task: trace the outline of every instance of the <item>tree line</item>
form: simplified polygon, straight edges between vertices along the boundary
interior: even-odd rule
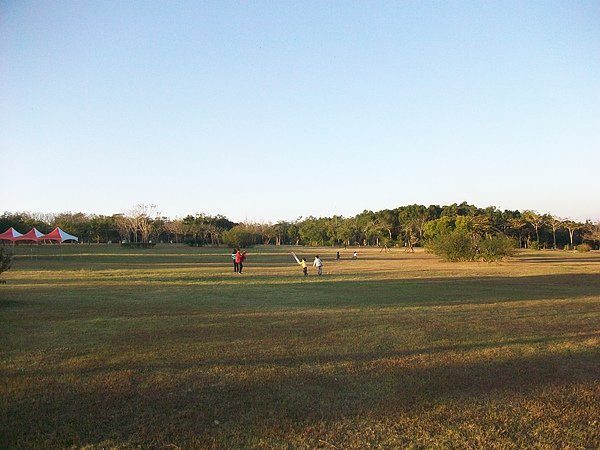
[[[378,246],[382,248],[401,247],[411,250],[455,230],[467,230],[472,236],[489,237],[501,235],[512,238],[518,248],[573,248],[583,244],[597,249],[600,244],[600,222],[581,222],[528,210],[522,211],[500,210],[495,207],[480,208],[464,202],[445,206],[433,205],[426,206],[414,204],[375,212],[366,210],[353,217],[340,216],[299,218],[293,221],[279,221],[275,223],[234,222],[222,215],[196,214],[174,219],[162,216],[153,205],[138,205],[129,211],[109,216],[78,213],[42,214],[5,212],[0,218],[0,231],[12,227],[24,233],[33,227],[45,233],[57,226],[79,237],[84,243],[147,242],[184,243],[190,245],[226,245],[236,247],[246,247],[258,244],[273,245],[344,246]]]

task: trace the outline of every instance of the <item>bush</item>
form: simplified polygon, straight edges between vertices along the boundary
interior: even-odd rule
[[[423,234],[426,240],[432,240],[449,233],[455,228],[453,219],[447,216],[443,216],[438,219],[428,221],[424,224],[423,229]]]
[[[255,234],[247,230],[242,227],[235,227],[231,229],[224,231],[222,235],[222,239],[223,243],[231,247],[238,248],[245,248],[252,247],[255,243],[257,238]]]
[[[498,234],[481,240],[478,245],[479,255],[484,261],[489,262],[500,261],[506,257],[513,256],[516,250],[516,242],[508,236],[502,234]]]
[[[503,234],[498,234],[476,241],[471,234],[465,229],[457,229],[453,231],[439,236],[433,239],[429,242],[428,249],[437,255],[449,261],[472,261],[479,259],[489,262],[499,261],[506,257],[514,255],[516,248],[516,241]]]
[[[539,242],[535,241],[531,241],[528,247],[528,248],[532,250],[540,250],[541,246],[540,246]]]
[[[589,244],[585,243],[578,245],[576,248],[578,252],[588,252],[592,250],[591,246]]]
[[[471,261],[475,259],[476,253],[476,249],[471,236],[466,230],[459,229],[451,232],[440,235],[431,240],[428,246],[431,251],[437,255],[449,261],[457,262],[458,261]]]
[[[12,263],[13,255],[13,254],[7,251],[6,250],[4,246],[0,247],[0,274],[10,269]]]
[[[203,242],[201,240],[197,240],[192,237],[187,237],[184,239],[184,243],[189,246],[193,247],[198,246],[198,247],[203,246]]]

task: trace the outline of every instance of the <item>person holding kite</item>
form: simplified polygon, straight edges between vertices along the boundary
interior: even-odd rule
[[[235,256],[235,261],[238,265],[238,273],[242,274],[243,266],[243,262],[245,261],[246,257],[246,251],[240,252],[240,250],[238,249]]]
[[[306,258],[302,258],[302,260],[301,260],[297,257],[295,253],[292,252],[292,254],[297,263],[302,267],[303,273],[304,276],[308,276],[308,271],[306,262]]]

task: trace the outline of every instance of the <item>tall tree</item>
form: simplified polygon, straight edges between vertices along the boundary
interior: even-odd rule
[[[528,234],[527,229],[528,225],[525,219],[521,217],[515,217],[508,219],[508,232],[518,239],[519,243],[519,248],[521,248],[525,245],[526,247],[527,241],[526,239]]]
[[[414,252],[414,247],[418,244],[420,240],[420,236],[423,232],[421,222],[418,217],[417,218],[409,219],[402,222],[403,228],[404,240],[407,251]]]
[[[166,222],[164,226],[165,230],[169,235],[169,241],[173,241],[176,243],[182,242],[184,240],[190,229],[189,223],[185,223],[182,219],[174,219]]]
[[[111,216],[113,219],[121,240],[128,242],[137,242],[137,234],[134,222],[130,217],[122,213]]]
[[[562,224],[565,229],[567,229],[569,235],[570,243],[570,248],[573,249],[574,247],[574,234],[578,229],[582,228],[582,224],[579,223],[570,219],[565,219],[567,220],[563,220]]]
[[[540,245],[540,241],[539,232],[545,222],[543,216],[534,211],[530,210],[523,211],[522,217],[526,220],[525,221],[532,225],[535,231],[536,235],[536,240],[539,247]]]
[[[290,225],[289,222],[284,221],[280,221],[273,225],[273,229],[275,233],[275,245],[279,246],[286,243],[287,232]]]
[[[395,231],[399,224],[398,216],[397,212],[392,210],[386,209],[376,213],[376,220],[379,227],[386,232],[390,242],[394,239]]]
[[[590,222],[586,223],[585,229],[584,240],[588,241],[593,243],[591,244],[600,246],[600,221],[594,223]]]
[[[492,235],[494,228],[492,221],[493,218],[488,215],[484,214],[478,214],[480,215],[473,216],[470,221],[473,232],[478,235],[483,237],[487,237]]]
[[[119,235],[115,221],[113,217],[101,216],[102,215],[97,216],[93,215],[88,220],[91,240],[94,240],[96,243],[114,241],[118,240]]]
[[[553,241],[553,248],[555,251],[557,247],[556,240],[556,232],[563,227],[563,220],[555,216],[549,215],[550,214],[546,215],[546,221],[550,226],[552,231]]]
[[[372,234],[371,230],[375,219],[375,214],[371,211],[365,210],[356,216],[355,217],[358,233],[359,231],[359,235],[356,240],[363,245],[369,245]]]
[[[139,232],[142,244],[150,241],[150,237],[158,232],[159,232],[159,224],[156,219],[161,215],[157,210],[157,206],[152,204],[140,204],[135,206],[131,212],[131,216],[136,228],[136,233]]]
[[[358,227],[356,218],[343,218],[338,224],[336,231],[336,235],[339,242],[341,242],[345,246],[349,246],[358,242],[360,233]]]
[[[418,242],[423,240],[424,230],[425,223],[428,221],[430,212],[425,206],[421,205],[413,204],[398,209],[398,221],[403,234],[405,246],[408,246],[411,251]]]
[[[295,245],[299,245],[300,241],[300,223],[301,218],[298,218],[297,220],[289,224],[286,230],[286,237],[289,243]]]
[[[323,245],[325,240],[327,237],[323,219],[320,219],[310,216],[301,223],[299,231],[300,239],[306,244],[315,246],[316,245]]]

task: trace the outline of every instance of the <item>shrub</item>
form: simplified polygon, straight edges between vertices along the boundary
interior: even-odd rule
[[[238,248],[245,248],[253,246],[256,240],[256,235],[242,227],[235,227],[231,229],[224,231],[222,235],[222,239],[223,243],[231,247]]]
[[[489,262],[499,261],[506,257],[514,255],[516,248],[516,242],[509,237],[503,234],[499,234],[484,238],[476,241],[471,234],[465,229],[458,229],[438,236],[430,241],[428,245],[428,249],[437,255],[449,261],[472,261],[479,259]]]
[[[13,255],[13,254],[7,251],[6,250],[4,246],[0,247],[0,274],[10,269],[12,263]]]
[[[502,234],[498,234],[481,240],[478,245],[479,253],[480,256],[484,261],[489,262],[500,261],[506,257],[513,256],[516,250],[516,242],[508,236]]]
[[[591,246],[589,244],[585,243],[578,245],[576,248],[578,252],[588,252],[592,250]]]
[[[454,228],[454,222],[449,216],[444,216],[440,218],[426,222],[423,227],[423,234],[426,240],[431,240],[435,239],[441,236],[450,233]]]
[[[448,261],[471,261],[475,259],[476,253],[476,249],[471,236],[465,229],[458,229],[451,232],[439,235],[430,241],[428,247],[432,252]]]
[[[197,240],[192,237],[187,237],[184,239],[184,243],[189,246],[193,247],[197,246],[199,247],[203,245],[203,243],[201,240]]]
[[[530,242],[530,243],[528,248],[532,250],[540,250],[541,246],[540,246],[539,242],[535,241]]]

